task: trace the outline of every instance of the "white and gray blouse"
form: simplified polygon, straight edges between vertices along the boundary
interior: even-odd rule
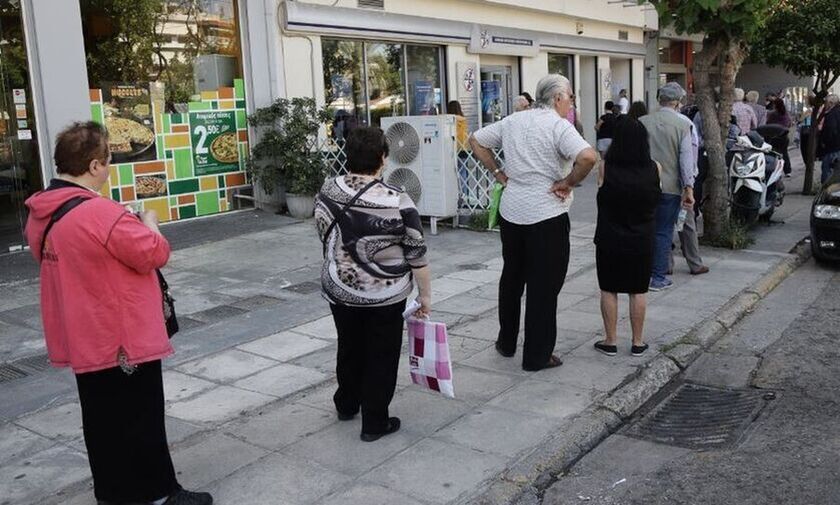
[[[418,211],[407,194],[378,180],[342,214],[342,209],[360,191],[375,179],[371,176],[350,174],[326,181],[316,200],[315,217],[318,233],[325,246],[325,256],[321,274],[323,295],[330,303],[351,306],[384,306],[404,301],[410,294],[413,287],[412,269],[426,266],[426,246]],[[326,237],[325,234],[335,219],[336,224]]]

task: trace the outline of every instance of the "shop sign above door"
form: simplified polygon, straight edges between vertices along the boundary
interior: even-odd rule
[[[472,28],[469,52],[477,54],[489,54],[533,57],[539,53],[540,44],[536,37],[527,32],[484,26],[475,24]]]

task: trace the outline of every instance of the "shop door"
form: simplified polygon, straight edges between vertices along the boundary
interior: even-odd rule
[[[512,112],[513,90],[513,83],[511,67],[507,66],[489,67],[481,66],[481,93],[482,115],[482,124],[486,125],[497,121],[508,115]]]
[[[0,254],[22,250],[24,245],[23,230],[26,219],[25,200],[32,194],[42,188],[42,177],[29,78],[24,32],[19,1],[11,0],[0,0],[0,98]]]

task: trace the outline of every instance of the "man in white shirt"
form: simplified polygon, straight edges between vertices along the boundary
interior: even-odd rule
[[[627,96],[627,89],[621,89],[619,95],[618,104],[620,108],[620,114],[628,114],[630,106],[630,102]]]
[[[580,135],[566,117],[571,106],[571,86],[565,77],[555,74],[542,78],[537,85],[536,100],[530,109],[513,114],[476,132],[469,138],[474,154],[505,188],[499,210],[504,265],[499,289],[499,314],[500,330],[495,350],[508,358],[515,354],[519,330],[521,299],[526,284],[528,291],[525,319],[525,335],[522,366],[525,370],[534,371],[563,364],[559,358],[552,354],[556,340],[556,318],[557,298],[564,282],[568,265],[570,224],[567,212],[572,202],[572,188],[586,177],[597,160],[597,153]],[[492,149],[503,149],[505,156],[504,172],[495,161]]]

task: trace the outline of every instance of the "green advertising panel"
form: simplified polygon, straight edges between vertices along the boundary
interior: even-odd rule
[[[236,128],[235,111],[222,111],[217,110],[202,112],[189,112],[189,119],[191,142],[194,161],[194,172],[196,176],[238,171],[240,170],[239,161],[238,136]]]

